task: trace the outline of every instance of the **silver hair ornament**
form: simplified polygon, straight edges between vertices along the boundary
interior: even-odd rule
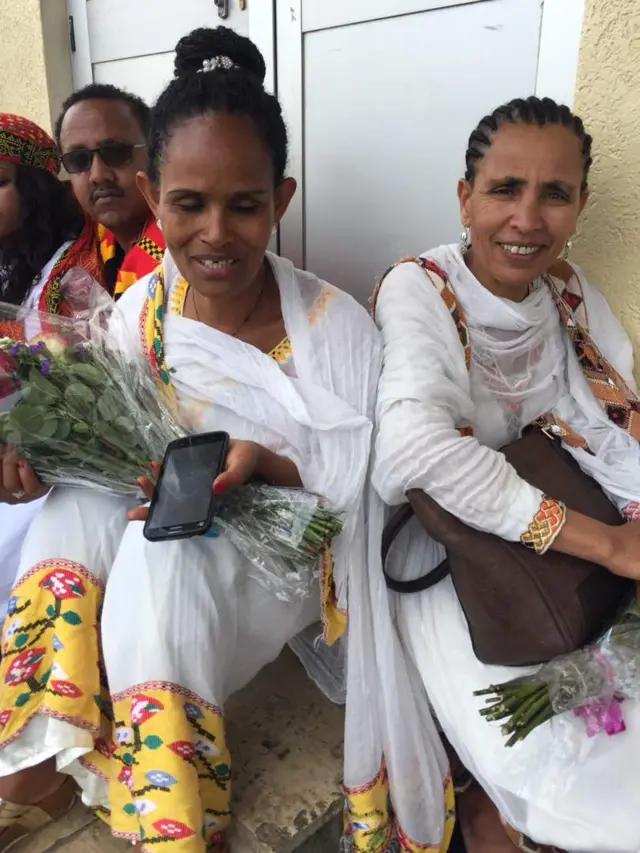
[[[227,70],[227,71],[232,69],[238,67],[231,58],[225,55],[221,55],[213,58],[204,60],[201,69],[199,69],[198,73],[204,73],[220,69]]]

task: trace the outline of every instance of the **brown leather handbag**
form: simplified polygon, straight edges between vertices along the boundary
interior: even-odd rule
[[[470,528],[419,489],[407,492],[409,502],[397,511],[385,528],[382,545],[383,565],[395,537],[414,514],[430,536],[446,547],[447,560],[424,577],[408,582],[399,582],[385,574],[388,587],[400,593],[410,593],[429,588],[450,574],[468,623],[475,655],[484,663],[517,666],[543,663],[554,657],[576,650],[594,640],[611,622],[619,610],[633,594],[634,584],[591,562],[552,551],[539,555],[525,546]],[[521,477],[571,509],[610,525],[621,525],[623,519],[597,483],[583,471],[559,441],[535,427],[501,451]]]

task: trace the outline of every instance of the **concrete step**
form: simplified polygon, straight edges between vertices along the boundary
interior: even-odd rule
[[[228,735],[234,766],[233,822],[228,837],[228,853],[338,853],[341,830],[342,799],[340,789],[342,771],[343,709],[329,702],[308,678],[294,655],[287,648],[276,662],[265,668],[251,684],[230,699],[226,712]],[[79,803],[65,818],[12,848],[12,853],[64,853],[122,853],[131,849],[128,843],[111,838],[106,826]]]

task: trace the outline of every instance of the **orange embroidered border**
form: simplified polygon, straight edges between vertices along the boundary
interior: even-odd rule
[[[528,528],[521,536],[521,543],[540,554],[544,554],[551,546],[561,531],[566,519],[567,510],[564,504],[544,495],[540,506]]]

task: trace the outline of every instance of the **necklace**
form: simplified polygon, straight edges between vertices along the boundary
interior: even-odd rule
[[[266,283],[266,274],[265,274],[255,302],[251,309],[234,332],[227,332],[228,335],[235,338],[252,317],[260,304]],[[193,308],[198,322],[202,322],[199,313],[194,290],[190,287]]]

